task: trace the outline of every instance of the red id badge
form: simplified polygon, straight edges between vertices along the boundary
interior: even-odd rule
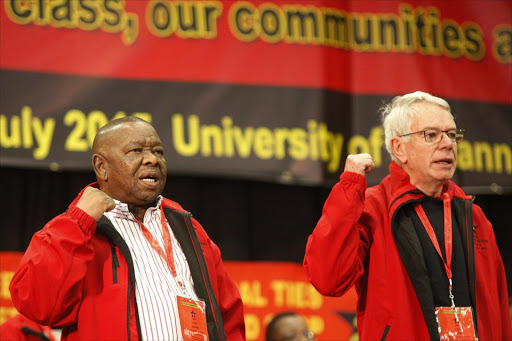
[[[209,341],[206,321],[205,308],[205,303],[202,301],[197,301],[177,295],[177,303],[180,320],[182,335],[184,341]]]
[[[443,341],[447,340],[454,341],[473,341],[477,340],[473,322],[472,307],[436,307],[436,318],[440,335],[440,339]]]

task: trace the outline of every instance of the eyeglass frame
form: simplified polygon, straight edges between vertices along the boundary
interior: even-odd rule
[[[427,141],[427,136],[426,132],[428,131],[432,131],[432,130],[437,132],[444,133],[453,143],[457,143],[462,142],[464,137],[465,129],[463,129],[455,128],[446,130],[442,130],[435,128],[431,128],[423,130],[400,135],[397,136],[400,137],[408,136],[419,133],[423,133],[425,142],[430,143],[437,143],[441,141],[442,139],[442,134],[440,139],[436,141]],[[455,131],[455,139],[453,140],[449,137],[447,133],[451,131]]]

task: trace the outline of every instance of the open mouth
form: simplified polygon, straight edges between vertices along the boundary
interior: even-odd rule
[[[439,164],[444,165],[449,165],[453,164],[453,160],[449,159],[443,159],[433,162]]]
[[[156,178],[152,176],[148,176],[148,177],[141,178],[140,180],[147,183],[156,183],[157,181],[157,179]]]
[[[139,180],[147,184],[155,184],[159,181],[159,177],[157,173],[153,172],[144,172],[144,173],[140,175]]]

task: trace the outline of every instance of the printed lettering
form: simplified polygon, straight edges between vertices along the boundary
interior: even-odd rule
[[[495,57],[499,62],[504,63],[512,63],[512,25],[498,25],[494,30],[493,34],[494,38],[493,49],[493,53]]]
[[[151,33],[158,37],[165,38],[169,37],[175,33],[179,37],[185,39],[213,39],[217,37],[217,21],[222,12],[222,3],[217,1],[175,1],[151,0],[146,8],[146,19],[148,27]]]
[[[115,34],[121,33],[122,40],[126,45],[130,45],[134,43],[138,36],[139,30],[138,18],[136,14],[128,13],[125,8],[125,0],[103,0],[99,1],[89,0],[32,1],[20,0],[3,1],[8,18],[15,23],[25,25],[33,24],[41,26],[48,26],[56,28],[75,29],[79,29],[89,31],[99,28],[106,32]]]
[[[344,11],[330,8],[320,8],[312,6],[288,5],[279,6],[271,3],[264,3],[259,6],[246,2],[237,2],[229,9],[229,26],[233,35],[241,41],[250,42],[258,39],[270,43],[307,44],[329,46],[342,49],[363,52],[386,52],[407,53],[416,52],[434,57],[444,55],[451,58],[465,57],[474,61],[481,60],[485,54],[482,29],[476,23],[466,22],[460,24],[451,19],[443,20],[437,7],[413,7],[407,4],[400,4],[398,14],[390,13],[377,14],[367,13],[348,13]]]
[[[335,172],[339,169],[344,139],[342,134],[329,131],[326,124],[310,120],[307,124],[307,129],[301,128],[276,127],[272,129],[267,127],[240,127],[233,124],[232,118],[226,116],[222,117],[220,125],[211,124],[207,125],[201,123],[198,115],[190,115],[186,122],[182,114],[174,114],[171,119],[174,147],[180,155],[190,157],[199,155],[206,157],[222,157],[231,158],[236,156],[244,159],[253,156],[263,160],[275,159],[280,160],[287,158],[295,160],[304,160],[308,158],[315,160],[320,159],[327,164],[327,169],[331,172]]]
[[[51,145],[56,122],[54,118],[47,118],[42,120],[38,117],[33,116],[31,107],[26,106],[21,109],[21,116],[14,115],[10,117],[0,114],[0,148],[16,148],[33,149],[33,155],[34,159],[39,160],[45,159],[48,155]]]

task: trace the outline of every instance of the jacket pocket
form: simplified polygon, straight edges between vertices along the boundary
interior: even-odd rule
[[[113,284],[117,284],[118,281],[117,276],[117,268],[120,266],[119,261],[117,256],[115,247],[113,247],[111,248],[112,256],[112,266],[113,280]]]
[[[386,325],[386,326],[381,338],[381,341],[385,341],[389,332],[390,328],[390,325]]]

